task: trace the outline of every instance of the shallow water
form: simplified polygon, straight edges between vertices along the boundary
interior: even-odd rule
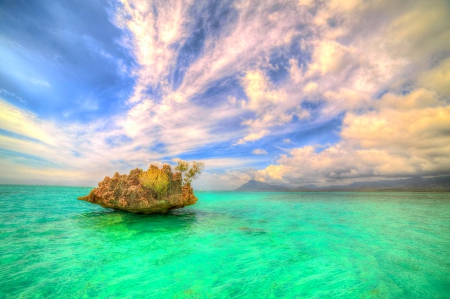
[[[0,298],[450,298],[450,193],[260,193],[196,192],[199,200],[196,205],[177,210],[168,215],[146,216],[108,210],[86,202],[77,201],[75,197],[89,193],[89,189],[69,187],[15,186],[0,186]]]

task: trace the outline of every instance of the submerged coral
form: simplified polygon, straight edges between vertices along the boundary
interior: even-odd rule
[[[189,183],[182,186],[182,173],[178,172],[172,173],[170,166],[166,164],[161,169],[151,164],[149,170],[145,171],[137,168],[130,171],[129,175],[120,175],[116,172],[112,178],[107,176],[104,180],[98,183],[98,188],[93,189],[87,196],[79,197],[78,199],[100,205],[105,208],[111,208],[136,213],[148,214],[157,213],[166,213],[173,209],[182,208],[185,206],[195,204],[197,200]]]

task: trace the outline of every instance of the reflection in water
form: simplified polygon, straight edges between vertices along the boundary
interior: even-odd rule
[[[243,233],[252,234],[256,234],[254,235],[262,234],[266,234],[267,232],[263,229],[257,228],[243,227],[239,227],[239,230],[245,232]]]
[[[99,233],[105,233],[105,235],[117,232],[125,233],[128,235],[157,232],[174,233],[181,230],[186,231],[197,221],[197,212],[193,211],[173,211],[168,214],[162,214],[148,215],[136,214],[108,209],[105,210],[81,213],[73,216],[73,220],[77,226],[83,229],[93,230]]]

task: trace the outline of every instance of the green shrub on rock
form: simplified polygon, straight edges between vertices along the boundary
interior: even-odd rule
[[[157,194],[160,197],[167,192],[169,185],[169,178],[167,172],[151,164],[151,167],[146,171],[144,171],[140,174],[139,179],[140,182],[143,187],[154,190]]]

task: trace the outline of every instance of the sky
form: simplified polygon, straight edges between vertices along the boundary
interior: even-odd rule
[[[401,0],[291,1],[138,0],[134,1],[92,0],[2,0],[0,4],[0,171],[0,184],[34,184],[94,186],[106,176],[165,163],[176,165],[178,160],[203,161],[206,166],[200,178],[193,183],[194,189],[215,190],[232,190],[251,179],[287,186],[343,184],[359,181],[450,175],[450,0],[405,1]]]

